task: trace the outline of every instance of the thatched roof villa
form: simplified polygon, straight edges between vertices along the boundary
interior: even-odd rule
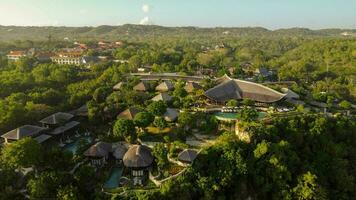
[[[217,80],[220,84],[206,91],[205,94],[208,98],[216,102],[226,102],[233,99],[237,100],[246,99],[250,99],[257,102],[266,103],[272,103],[277,102],[283,99],[286,95],[267,87],[260,84],[255,83],[231,78],[225,75]]]
[[[144,145],[133,145],[125,154],[123,158],[123,162],[125,167],[129,168],[131,171],[131,177],[134,185],[143,185],[146,180],[147,180],[150,167],[152,165],[154,158],[151,153],[151,152],[150,148]]]
[[[164,92],[165,93],[161,93],[157,95],[150,100],[154,101],[159,101],[168,102],[172,100],[172,98],[168,93]]]
[[[174,86],[172,82],[167,80],[167,81],[162,82],[162,83],[157,86],[156,86],[155,90],[157,91],[164,92],[170,91],[174,89]]]
[[[41,133],[44,133],[42,132],[48,129],[46,128],[37,126],[29,125],[25,125],[10,131],[2,135],[1,137],[5,139],[5,144],[10,143],[14,141],[17,141],[26,137],[31,137],[37,139],[35,138],[40,137]],[[44,135],[43,138],[38,138],[38,141],[43,142],[46,140],[50,138],[48,137],[47,136],[45,140],[44,139]]]
[[[141,110],[134,107],[130,107],[132,108],[129,108],[125,110],[118,115],[118,118],[123,119],[128,119],[133,120],[137,113],[138,114],[140,111]]]
[[[192,164],[192,163],[195,159],[196,158],[198,153],[197,152],[197,151],[191,149],[187,149],[183,151],[178,154],[178,160],[186,164]]]

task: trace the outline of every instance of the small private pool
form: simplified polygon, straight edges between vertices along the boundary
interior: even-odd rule
[[[118,167],[113,167],[110,173],[110,175],[108,179],[105,183],[103,187],[106,189],[114,189],[119,187],[120,179],[122,175],[123,169],[124,168],[120,167],[116,166]]]
[[[238,113],[231,113],[221,112],[217,112],[219,113],[215,113],[214,115],[218,120],[225,121],[234,121],[239,119]],[[263,119],[266,115],[266,113],[264,112],[259,112],[258,120],[259,119]]]
[[[91,137],[83,137],[79,138],[74,142],[67,145],[63,147],[64,150],[72,152],[74,154],[75,154],[78,148],[78,147],[80,140],[84,139],[85,140],[89,143],[93,142],[92,141]]]

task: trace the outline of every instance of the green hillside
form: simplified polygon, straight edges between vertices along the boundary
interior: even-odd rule
[[[341,34],[346,32],[352,35],[347,37],[355,37],[356,30],[334,29],[313,30],[302,28],[280,29],[274,31],[259,27],[233,28],[222,28],[224,27],[212,28],[184,27],[166,27],[151,25],[149,26],[135,25],[109,26],[90,27],[33,27],[5,26],[0,26],[0,41],[17,40],[47,40],[50,35],[54,39],[61,40],[67,37],[69,40],[88,39],[97,39],[114,40],[123,39],[132,40],[153,38],[166,37],[175,37],[179,38],[184,37],[200,38],[221,37],[345,37]]]

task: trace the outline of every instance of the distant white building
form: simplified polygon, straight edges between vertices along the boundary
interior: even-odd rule
[[[82,52],[57,52],[55,56],[51,57],[52,62],[63,65],[67,64],[70,65],[81,65],[83,62],[82,55],[81,57]]]
[[[25,51],[10,51],[7,55],[7,59],[10,61],[16,61],[23,57],[26,57],[27,56],[27,52]]]

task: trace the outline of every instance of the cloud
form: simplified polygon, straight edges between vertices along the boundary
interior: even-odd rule
[[[150,10],[150,6],[148,4],[144,4],[142,7],[142,11],[145,13],[148,13]]]
[[[144,18],[140,20],[139,24],[144,25],[148,25],[150,22],[149,16],[148,18],[147,16],[145,17]]]

